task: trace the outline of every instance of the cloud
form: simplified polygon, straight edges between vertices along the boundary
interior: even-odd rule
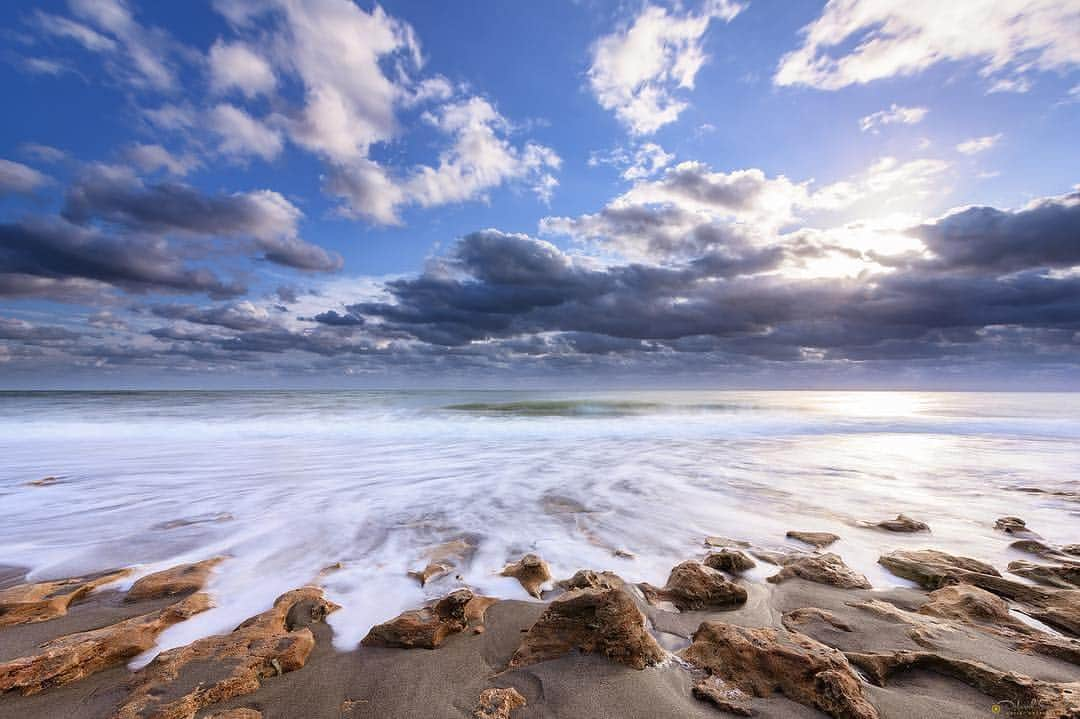
[[[729,0],[710,0],[699,13],[678,14],[654,5],[647,5],[630,24],[598,39],[591,49],[592,58],[588,76],[592,92],[601,106],[615,112],[616,117],[633,135],[647,135],[676,120],[688,104],[680,96],[679,90],[692,89],[698,72],[707,59],[701,44],[704,34],[713,18],[730,22],[744,7]]]
[[[20,145],[20,151],[29,157],[41,162],[50,163],[57,163],[67,158],[67,153],[57,148],[44,144],[31,142]]]
[[[69,340],[78,338],[79,334],[64,328],[55,326],[45,326],[35,325],[25,321],[12,318],[0,317],[0,340],[35,342],[47,342]]]
[[[997,134],[972,138],[956,145],[956,150],[961,153],[967,155],[972,155],[980,153],[992,148],[1002,139],[1003,135],[999,133]]]
[[[267,311],[249,301],[244,301],[233,304],[208,307],[197,307],[192,305],[176,304],[151,306],[150,310],[153,315],[163,318],[183,321],[195,324],[221,327],[233,330],[244,331],[262,330],[275,327]]]
[[[312,320],[321,324],[340,327],[352,327],[359,326],[364,324],[364,319],[355,315],[350,313],[340,314],[334,310],[331,310],[315,315]]]
[[[861,118],[859,124],[863,132],[871,131],[876,133],[879,127],[892,124],[916,124],[922,121],[928,112],[926,107],[906,107],[892,103],[888,109],[876,112]]]
[[[282,151],[284,144],[281,134],[253,117],[243,110],[230,104],[219,104],[208,112],[208,121],[210,129],[220,137],[219,150],[224,155],[241,159],[254,156],[268,162],[274,160]]]
[[[332,271],[341,267],[341,257],[299,238],[297,227],[303,213],[279,194],[268,189],[225,195],[206,195],[189,186],[175,183],[146,184],[125,169],[99,165],[90,169],[68,190],[63,213],[67,220],[82,225],[97,221],[142,234],[165,235],[174,233],[193,237],[250,240],[267,261],[302,270]]]
[[[128,147],[124,154],[125,158],[136,167],[144,172],[151,173],[161,170],[175,176],[185,176],[202,165],[196,156],[186,154],[179,156],[173,154],[161,145],[136,143]]]
[[[31,193],[43,186],[51,183],[52,179],[46,175],[30,167],[20,163],[0,158],[0,196],[7,194],[24,194]]]
[[[944,10],[935,0],[830,0],[819,17],[803,29],[803,45],[782,57],[773,80],[779,86],[804,85],[828,91],[896,76],[910,76],[945,61],[966,61],[978,66],[982,75],[991,76],[1026,71],[1067,71],[1080,64],[1080,8],[1074,4],[1035,0],[975,0],[951,4]]]
[[[674,159],[674,155],[668,153],[658,144],[651,142],[646,142],[632,148],[618,147],[606,154],[596,153],[591,154],[588,162],[589,166],[608,165],[622,169],[621,177],[626,180],[639,180],[653,176],[669,165]]]
[[[250,99],[262,94],[268,95],[275,90],[277,82],[273,70],[268,62],[243,42],[227,42],[219,39],[211,46],[208,56],[211,88],[213,92],[222,94],[235,90]]]

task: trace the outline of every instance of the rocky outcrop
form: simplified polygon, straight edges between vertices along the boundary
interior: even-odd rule
[[[1009,563],[1008,568],[1009,572],[1035,581],[1045,585],[1068,589],[1080,587],[1080,563],[1069,562],[1056,565],[1046,565],[1020,560]]]
[[[714,676],[707,676],[695,684],[692,688],[692,695],[696,698],[711,704],[721,711],[738,716],[754,716],[753,710],[749,705],[751,697],[737,687],[730,685],[719,678]]]
[[[1080,684],[1066,685],[1054,685],[1011,672],[1005,672],[973,660],[956,658],[932,652],[862,653],[847,653],[848,659],[865,672],[873,683],[884,687],[889,678],[896,673],[912,670],[929,671],[961,681],[1000,702],[1008,702],[1025,708],[1025,716],[1046,717],[1073,717],[1080,711]]]
[[[542,586],[551,579],[550,569],[547,563],[536,555],[529,553],[516,562],[506,565],[501,572],[501,575],[515,578],[530,595],[540,599]]]
[[[805,607],[790,611],[784,614],[781,621],[783,626],[790,631],[799,631],[799,628],[811,623],[826,624],[837,630],[845,632],[851,632],[855,631],[851,625],[838,618],[833,612],[815,607]]]
[[[49,688],[75,681],[120,663],[152,648],[158,636],[165,629],[211,607],[207,594],[196,594],[166,608],[101,628],[62,636],[42,644],[39,653],[0,663],[0,693],[17,690],[27,696]]]
[[[755,562],[743,552],[735,549],[725,548],[708,554],[703,562],[707,566],[717,570],[737,574],[748,570],[756,566]]]
[[[573,651],[603,655],[615,662],[638,669],[657,664],[665,658],[665,653],[646,629],[644,616],[630,597],[621,589],[581,589],[568,592],[553,600],[537,621],[528,631],[510,661],[511,669],[553,659]]]
[[[1054,559],[1060,558],[1064,556],[1063,552],[1041,541],[1032,539],[1018,540],[1010,544],[1010,548],[1039,556],[1043,558]]]
[[[494,601],[486,597],[477,597],[469,589],[459,589],[449,594],[431,606],[404,612],[390,621],[373,627],[361,642],[365,646],[436,649],[451,635],[464,631],[470,625],[470,614],[475,624],[483,620],[483,612]],[[474,604],[474,609],[482,607],[478,614],[470,611],[470,604]]]
[[[965,575],[972,573],[1000,577],[999,572],[989,564],[971,558],[952,555],[935,550],[926,549],[922,550],[900,550],[881,556],[878,561],[895,575],[913,581],[928,590],[934,590],[946,585],[960,582]]]
[[[277,599],[271,609],[247,620],[231,633],[203,638],[184,646],[163,652],[133,677],[131,692],[114,715],[114,719],[167,719],[194,717],[200,710],[226,700],[257,691],[263,679],[302,668],[316,643],[309,625],[322,619],[339,607],[324,598],[317,587],[304,587],[286,593]]]
[[[841,538],[837,535],[832,533],[824,532],[796,531],[787,531],[786,537],[795,539],[815,547],[819,549],[830,545]]]
[[[893,532],[906,533],[926,532],[930,531],[929,525],[903,514],[899,514],[895,519],[879,521],[871,526]]]
[[[156,599],[196,592],[204,588],[210,577],[212,569],[223,561],[225,557],[215,557],[196,563],[184,564],[145,576],[134,583],[125,596],[124,602]]]
[[[984,625],[995,630],[1005,628],[1026,634],[1029,630],[1028,625],[1010,615],[1008,604],[999,597],[987,591],[968,584],[956,584],[936,590],[930,594],[926,602],[917,610],[921,614],[973,625]]]
[[[791,578],[796,577],[810,581],[848,589],[868,589],[872,586],[865,576],[856,572],[846,565],[838,555],[831,553],[807,555],[795,555],[783,560],[783,566],[778,573],[767,578],[769,583],[779,583]]]
[[[655,605],[670,601],[679,611],[731,608],[745,603],[748,595],[744,588],[730,581],[717,570],[694,561],[687,561],[678,565],[670,572],[666,585],[661,589],[645,582],[638,585],[648,602]]]
[[[777,691],[794,701],[840,719],[877,719],[878,713],[863,695],[859,679],[843,654],[800,633],[782,629],[764,628],[746,628],[720,622],[703,622],[693,636],[693,643],[680,654],[683,658],[722,681],[748,695],[765,698]]]
[[[1025,521],[1019,517],[1011,516],[1007,516],[996,519],[995,523],[995,529],[1010,534],[1030,534],[1030,530],[1027,529]]]
[[[473,715],[474,719],[510,719],[513,710],[526,705],[526,699],[515,688],[490,688],[482,691],[477,706],[474,710]]]
[[[215,713],[209,715],[204,719],[262,719],[263,715],[260,711],[248,708],[237,708]]]
[[[705,547],[724,548],[748,548],[751,546],[750,542],[721,536],[707,536],[704,541]]]
[[[425,552],[423,558],[426,563],[422,569],[409,571],[408,575],[418,580],[421,586],[445,576],[468,561],[476,551],[476,544],[468,539],[464,538],[459,538],[438,545]]]
[[[581,589],[596,589],[621,588],[624,584],[623,580],[617,575],[609,571],[598,572],[591,570],[579,570],[571,578],[559,581],[558,586],[566,590]]]
[[[86,576],[34,583],[22,584],[0,590],[0,627],[46,621],[67,614],[69,607],[102,586],[122,578],[130,574],[131,569],[120,569]]]

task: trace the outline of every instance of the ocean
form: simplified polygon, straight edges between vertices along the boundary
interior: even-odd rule
[[[505,563],[533,551],[548,561],[558,578],[582,568],[611,569],[628,580],[663,583],[672,565],[704,555],[703,537],[716,534],[770,547],[799,546],[784,536],[787,530],[832,531],[843,538],[830,548],[880,588],[906,584],[876,564],[879,555],[892,549],[930,547],[989,561],[1002,568],[1018,555],[993,522],[1002,515],[1018,515],[1050,542],[1080,542],[1080,395],[1039,393],[737,392],[266,391],[262,392],[5,392],[0,397],[0,562],[28,568],[32,578],[48,578],[136,564],[141,574],[218,555],[227,556],[210,586],[217,607],[165,632],[159,648],[177,646],[203,635],[229,630],[288,589],[314,581],[324,567],[342,564],[323,578],[329,597],[344,607],[330,617],[339,649],[352,649],[373,625],[463,583],[498,597],[529,598],[515,581],[496,574]],[[423,567],[425,549],[463,537],[478,547],[468,566],[423,588],[406,571]],[[933,532],[903,536],[861,526],[903,513],[928,523]],[[776,569],[761,563],[750,578],[762,579]],[[59,480],[45,487],[27,484],[48,475]]]

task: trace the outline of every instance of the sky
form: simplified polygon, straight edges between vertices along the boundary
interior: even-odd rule
[[[794,388],[1080,389],[1080,0],[1059,0],[711,0],[676,3],[593,1],[428,3],[337,0],[215,0],[167,3],[130,0],[10,0],[0,10],[0,388],[598,386]]]

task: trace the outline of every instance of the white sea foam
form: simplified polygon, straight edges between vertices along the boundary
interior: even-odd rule
[[[42,578],[137,563],[142,573],[219,554],[229,556],[210,586],[218,607],[164,633],[160,646],[176,646],[202,635],[229,630],[290,588],[315,580],[322,568],[340,561],[344,567],[323,579],[329,596],[344,607],[330,618],[339,648],[353,648],[369,627],[454,586],[452,577],[422,589],[405,572],[422,566],[424,549],[465,534],[478,540],[478,552],[460,574],[471,586],[502,597],[528,598],[515,581],[496,576],[503,563],[533,550],[547,559],[559,577],[581,568],[612,569],[628,579],[662,583],[674,563],[703,554],[702,537],[715,534],[780,546],[788,529],[833,531],[843,538],[831,548],[878,586],[903,584],[875,563],[880,553],[898,547],[933,547],[1003,564],[1010,558],[1009,537],[992,529],[995,517],[1017,513],[1051,541],[1080,541],[1074,532],[1080,504],[1065,497],[1016,490],[1076,491],[1080,470],[1080,404],[1076,395],[683,392],[596,394],[583,397],[507,393],[269,392],[231,393],[0,394],[0,557]],[[857,520],[888,518],[901,511],[931,523],[933,535],[896,535],[855,527]],[[552,497],[578,502],[586,513],[552,512]],[[27,487],[25,482],[50,474],[62,479],[50,487]],[[614,547],[635,553],[633,561],[613,557]]]

